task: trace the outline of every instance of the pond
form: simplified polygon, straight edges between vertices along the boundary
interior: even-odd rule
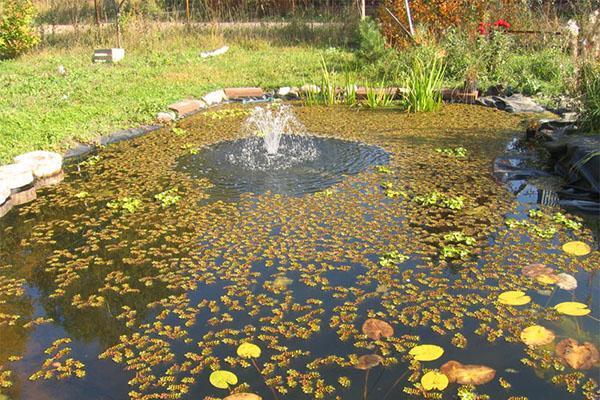
[[[294,106],[293,111],[315,142],[315,150],[335,157],[306,159],[295,171],[249,170],[222,157],[255,140],[243,127],[252,109],[233,106],[207,111],[149,135],[113,145],[65,167],[65,182],[41,192],[37,201],[15,209],[0,221],[0,391],[2,399],[221,399],[233,393],[253,393],[265,399],[477,399],[593,399],[598,397],[598,252],[566,243],[582,242],[596,249],[593,234],[578,218],[556,207],[521,202],[491,175],[492,162],[521,129],[522,117],[482,107],[447,105],[437,113],[415,115],[389,111]],[[304,171],[314,175],[302,181]]]

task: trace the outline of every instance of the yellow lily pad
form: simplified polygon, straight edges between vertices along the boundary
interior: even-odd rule
[[[431,361],[435,360],[439,358],[443,355],[444,351],[442,347],[435,345],[426,344],[424,345],[419,345],[412,348],[408,353],[413,356],[416,360],[421,361]]]
[[[242,358],[256,358],[260,357],[261,353],[261,349],[256,345],[251,343],[242,343],[237,349],[237,355]]]
[[[429,391],[430,390],[444,390],[448,386],[449,380],[447,376],[437,371],[430,371],[423,375],[421,379],[421,384],[425,390]]]
[[[557,283],[559,278],[555,275],[543,274],[536,276],[536,280],[540,283],[547,285],[551,285]]]
[[[565,315],[574,316],[584,316],[590,313],[591,311],[586,304],[577,302],[563,302],[554,306],[555,310],[560,313]]]
[[[552,342],[555,338],[555,334],[550,330],[542,326],[538,325],[534,325],[524,329],[520,335],[521,340],[526,344],[530,346],[540,346],[548,344]]]
[[[213,372],[212,372],[209,378],[210,383],[214,386],[221,389],[228,389],[229,387],[238,383],[238,379],[236,375],[230,371],[222,370],[218,370]]]
[[[562,247],[563,251],[570,255],[579,256],[583,256],[588,254],[592,251],[589,245],[583,242],[579,241],[570,241],[572,242],[565,243]]]
[[[528,304],[531,300],[531,297],[526,295],[523,291],[507,291],[502,293],[498,297],[498,301],[503,304],[517,306]]]

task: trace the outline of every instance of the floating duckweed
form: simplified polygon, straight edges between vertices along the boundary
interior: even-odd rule
[[[552,306],[566,299],[585,303],[590,275],[600,264],[597,251],[576,260],[555,245],[575,240],[593,244],[592,233],[557,216],[558,208],[539,206],[544,215],[532,219],[488,173],[489,161],[503,150],[521,117],[479,108],[448,104],[441,113],[408,116],[397,112],[376,113],[342,108],[313,109],[296,108],[296,113],[311,132],[379,145],[394,156],[380,173],[353,174],[321,194],[289,197],[267,193],[215,198],[209,178],[195,180],[172,167],[192,150],[252,133],[240,130],[245,112],[201,113],[177,124],[186,134],[179,137],[168,128],[102,149],[96,161],[65,166],[66,179],[61,185],[43,190],[36,202],[17,208],[0,221],[0,383],[2,393],[17,399],[27,379],[36,373],[35,387],[44,393],[95,393],[96,377],[122,377],[104,388],[106,396],[121,398],[126,391],[134,400],[242,397],[251,393],[266,399],[360,398],[364,393],[364,377],[368,374],[368,398],[416,398],[453,397],[457,387],[426,391],[421,380],[431,369],[444,367],[456,382],[473,382],[473,370],[491,377],[493,357],[486,357],[487,369],[444,360],[418,361],[408,352],[423,343],[438,343],[463,362],[474,356],[506,353],[502,368],[507,375],[511,369],[530,377],[526,385],[491,384],[458,388],[463,399],[541,397],[563,398],[570,389],[576,397],[593,398],[597,385],[594,368],[574,371],[565,358],[564,350],[586,345],[595,327],[596,310],[589,306],[578,319],[562,315]],[[520,334],[535,324],[573,338],[557,351],[553,343],[528,346]],[[428,142],[449,146],[467,138],[475,145],[461,161],[426,148]],[[497,298],[501,291],[519,291],[532,300],[523,306],[505,306]],[[229,391],[209,385],[211,373],[225,370],[240,376],[224,382]],[[254,343],[262,349],[260,359],[239,357],[235,351],[242,343]],[[579,368],[587,367],[594,357],[588,344],[586,360],[568,360]],[[121,207],[125,198],[141,200],[132,214]],[[541,232],[554,228],[553,242],[541,240],[533,226]],[[416,197],[433,201],[429,206],[394,199]],[[519,221],[512,229],[505,229],[506,214]],[[532,344],[549,340],[535,335],[523,337]],[[555,283],[545,287],[538,278],[545,273]],[[548,267],[525,269],[531,263]],[[170,196],[181,196],[175,207]],[[75,195],[86,191],[85,202]],[[171,205],[161,210],[162,199]],[[63,335],[68,341],[52,342]]]

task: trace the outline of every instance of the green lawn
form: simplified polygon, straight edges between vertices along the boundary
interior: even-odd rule
[[[62,150],[74,141],[88,141],[99,135],[152,122],[157,112],[165,109],[168,104],[187,97],[199,97],[212,89],[233,86],[258,86],[269,88],[287,85],[299,85],[319,79],[321,54],[338,58],[348,55],[343,51],[305,45],[278,45],[266,40],[226,40],[231,49],[226,55],[210,59],[201,59],[198,52],[219,47],[221,40],[194,34],[183,38],[166,36],[162,33],[162,40],[139,41],[133,50],[129,47],[125,60],[115,65],[91,64],[92,47],[77,45],[68,50],[63,46],[46,48],[11,61],[0,62],[0,162],[9,162],[13,155],[36,149]],[[67,72],[65,77],[58,73],[58,65],[63,65]]]

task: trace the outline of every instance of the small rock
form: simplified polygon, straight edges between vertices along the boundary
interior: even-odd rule
[[[208,93],[202,97],[202,101],[204,101],[208,106],[221,103],[222,101],[227,100],[226,94],[225,94],[224,90],[218,90]]]
[[[156,119],[158,123],[163,124],[167,124],[173,122],[176,118],[176,116],[174,112],[159,112]]]
[[[277,94],[278,96],[283,97],[284,97],[291,93],[291,87],[282,87],[278,89]]]
[[[321,88],[319,86],[312,84],[304,84],[300,89],[301,92],[308,93],[319,93],[321,92]]]

